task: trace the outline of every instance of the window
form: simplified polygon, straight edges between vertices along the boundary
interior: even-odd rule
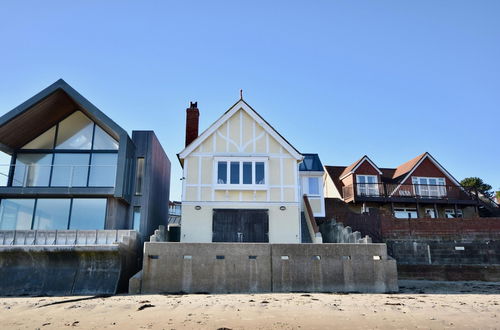
[[[139,231],[140,230],[141,214],[141,208],[137,206],[136,205],[133,209],[133,230]]]
[[[100,198],[75,198],[72,203],[70,223],[69,229],[90,230],[101,229],[105,229],[106,207],[106,199]]]
[[[136,169],[136,178],[135,191],[135,195],[142,195],[142,188],[144,176],[145,167],[144,166],[144,158],[140,157],[142,158],[137,158]]]
[[[220,184],[227,184],[227,162],[218,162],[217,177],[217,183]]]
[[[240,182],[240,175],[239,170],[240,166],[240,162],[230,162],[230,184],[239,184]]]
[[[38,230],[63,230],[67,229],[68,225],[70,206],[71,199],[38,199],[36,205],[34,222],[33,229]]]
[[[319,178],[317,177],[308,177],[308,195],[320,195],[319,188]]]
[[[51,182],[51,186],[58,186],[81,187],[87,186],[87,179],[89,168],[89,159],[90,155],[86,153],[78,154],[66,153],[54,154],[54,163]]]
[[[375,175],[356,175],[357,187],[357,195],[360,196],[379,196],[379,192],[377,180],[377,176]]]
[[[417,218],[417,213],[416,209],[408,208],[395,208],[394,211],[394,217],[399,218],[405,218],[403,219],[412,218]]]
[[[412,177],[412,183],[413,183],[416,195],[423,197],[433,197],[438,198],[446,196],[445,178],[418,177]]]
[[[35,154],[18,154],[16,160],[16,165],[12,182],[12,186],[26,186],[30,187],[35,186],[49,186],[52,158],[53,154],[47,154],[37,153]]]
[[[457,209],[456,215],[454,209],[446,209],[445,212],[445,217],[448,218],[462,218],[463,216],[463,211],[461,209]]]
[[[82,149],[86,150],[91,149],[92,142],[93,128],[94,123],[80,111],[77,111],[59,123],[56,142],[56,149]]]
[[[77,198],[73,199],[67,198],[41,198],[37,199],[4,199],[0,201],[0,230],[65,230],[69,228],[76,230],[91,230],[104,229],[106,214],[106,205],[107,203],[105,198]]]
[[[111,154],[105,153],[94,154],[92,156],[89,181],[89,186],[98,187],[111,187],[115,185],[116,174],[117,154],[115,153]]]
[[[118,150],[118,142],[114,139],[100,127],[96,125],[95,128],[94,136],[93,149],[96,150]]]
[[[22,149],[53,149],[56,130],[56,126],[54,126],[48,130],[44,133],[22,147]]]
[[[217,162],[216,181],[218,185],[234,185],[234,187],[239,186],[240,188],[258,185],[265,185],[265,162],[261,161],[247,160],[219,160]]]
[[[34,207],[35,203],[35,199],[2,199],[0,205],[0,230],[27,230],[31,229]]]
[[[434,209],[432,208],[426,208],[425,211],[425,216],[429,218],[436,218],[436,214]]]

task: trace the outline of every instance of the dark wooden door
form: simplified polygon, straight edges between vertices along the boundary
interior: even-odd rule
[[[213,242],[269,242],[268,233],[269,229],[268,210],[252,209],[213,209]]]

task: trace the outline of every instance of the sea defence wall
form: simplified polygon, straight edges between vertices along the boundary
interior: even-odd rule
[[[128,230],[114,230],[80,231],[71,230],[57,231],[32,231],[0,231],[0,295],[5,296],[36,295],[80,295],[113,294],[127,289],[130,276],[137,270],[138,249],[140,240],[137,232]]]
[[[396,262],[387,255],[386,244],[305,244],[187,243],[147,242],[144,247],[143,269],[130,280],[129,293],[237,293],[260,292],[393,292],[398,291]]]

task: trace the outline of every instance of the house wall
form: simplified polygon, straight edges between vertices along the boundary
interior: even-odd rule
[[[332,179],[326,170],[325,171],[323,180],[324,188],[324,194],[325,198],[337,198],[342,199],[341,193],[339,192]]]
[[[325,217],[324,199],[323,182],[324,176],[322,172],[318,172],[300,171],[300,195],[306,194],[308,195],[309,202],[312,210],[315,217]],[[319,196],[311,195],[307,194],[309,190],[308,185],[308,178],[313,177],[318,178],[319,185],[318,190],[319,188]]]
[[[252,208],[269,209],[270,227],[269,237],[271,242],[298,242],[300,235],[299,223],[300,219],[298,168],[297,160],[284,148],[257,122],[244,111],[239,110],[214,132],[206,138],[204,142],[184,159],[183,201],[182,216],[181,241],[190,242],[211,242],[212,230],[212,208]],[[265,178],[266,184],[254,190],[216,189],[216,157],[234,157],[262,157],[267,160],[267,167],[265,171]],[[190,205],[202,205],[202,210],[194,212]],[[286,205],[287,211],[278,211],[281,205]]]
[[[363,161],[355,171],[354,174],[374,175],[378,176],[377,177],[377,182],[381,182],[380,176],[377,170],[367,161]]]

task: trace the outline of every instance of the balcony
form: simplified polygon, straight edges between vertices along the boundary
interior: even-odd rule
[[[116,174],[117,165],[48,165],[32,164],[28,165],[22,164],[17,165],[0,165],[0,187],[19,188],[49,188],[63,187],[67,188],[80,187],[94,187],[109,188],[115,186]]]
[[[406,202],[413,202],[417,200],[431,202],[450,202],[462,204],[469,204],[474,205],[477,201],[477,193],[470,191],[467,188],[448,185],[397,184],[379,183],[358,183],[343,187],[343,198],[345,202],[354,201]]]

